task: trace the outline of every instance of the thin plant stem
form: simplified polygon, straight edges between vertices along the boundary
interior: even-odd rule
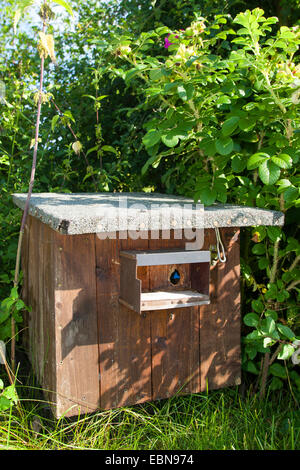
[[[20,264],[22,248],[22,244],[25,227],[29,210],[29,206],[34,184],[35,178],[36,167],[37,159],[38,141],[40,121],[42,101],[43,84],[44,72],[44,62],[45,58],[43,53],[41,56],[40,78],[39,91],[39,95],[37,107],[37,113],[35,131],[35,142],[33,152],[32,166],[29,187],[26,201],[22,217],[20,230],[19,235],[17,253],[15,267],[14,283],[14,287],[18,288],[20,273]],[[16,338],[15,321],[12,315],[11,322],[11,333],[12,337],[11,346],[11,367],[14,374],[15,371],[15,350]],[[45,20],[43,20],[43,32],[45,32],[46,26]]]

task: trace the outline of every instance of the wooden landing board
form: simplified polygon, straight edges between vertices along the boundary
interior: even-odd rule
[[[136,260],[137,266],[153,266],[181,264],[186,264],[208,262],[210,261],[210,252],[201,250],[190,251],[180,250],[152,250],[150,251],[140,251],[142,252],[134,251],[135,252],[127,251],[121,251],[120,255]]]
[[[142,311],[162,310],[176,308],[188,307],[200,305],[205,304],[209,304],[209,296],[200,293],[196,291],[186,290],[181,291],[165,291],[145,292],[141,294],[141,303]]]

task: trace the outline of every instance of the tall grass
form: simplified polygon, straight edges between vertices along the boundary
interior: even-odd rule
[[[34,384],[33,378],[21,378],[22,384],[17,385],[20,398],[20,410],[14,409],[9,412],[0,412],[0,449],[36,450],[91,449],[116,450],[295,450],[300,448],[300,410],[296,410],[294,402],[288,393],[284,391],[278,393],[270,392],[263,401],[248,392],[243,396],[238,387],[204,393],[178,397],[165,400],[91,414],[70,419],[62,418],[57,420],[52,417],[48,403],[44,401],[42,390]]]

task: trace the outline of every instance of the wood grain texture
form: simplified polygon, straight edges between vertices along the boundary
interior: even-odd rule
[[[101,384],[101,408],[106,409],[143,402],[151,399],[151,360],[150,323],[148,315],[140,315],[119,303],[120,285],[120,262],[119,251],[125,249],[147,249],[149,240],[139,239],[134,241],[129,239],[114,240],[110,239],[102,240],[96,239],[97,281],[97,295],[99,326],[100,368]],[[143,282],[146,286],[147,280],[144,276]]]
[[[25,225],[22,245],[21,256],[21,268],[23,277],[22,282],[21,297],[25,303],[25,305],[29,306],[29,294],[28,290],[29,286],[29,271],[28,267],[29,259],[29,236],[31,220],[31,216],[28,216],[26,225]],[[30,314],[26,309],[23,313],[23,326],[20,333],[21,341],[25,351],[29,351],[29,320]]]
[[[152,395],[153,399],[167,398],[175,394],[198,392],[200,388],[199,342],[199,315],[198,307],[186,307],[184,308],[162,310],[151,313],[152,370]],[[156,267],[150,267],[150,290],[154,290],[168,282],[170,278],[170,266],[162,266]],[[149,240],[149,249],[184,248],[185,243],[184,240],[165,240],[161,238],[158,240]],[[189,270],[187,270],[182,280],[186,287],[190,287]],[[180,272],[181,267],[179,264],[177,267]],[[174,270],[177,265],[171,266]]]
[[[201,390],[219,388],[239,384],[241,375],[240,339],[240,251],[238,238],[239,229],[228,228],[220,231],[227,257],[226,263],[217,262],[211,269],[210,294],[212,304],[200,307],[200,351],[201,373]],[[205,237],[206,243],[213,245],[216,244],[215,234],[214,230],[209,230]]]
[[[53,232],[51,229],[30,216],[25,229],[24,236],[22,267],[24,274],[22,297],[26,304],[32,308],[31,312],[27,313],[24,318],[24,339],[23,344],[28,353],[29,358],[38,380],[45,391],[46,397],[50,402],[55,402],[56,381],[55,336],[54,295],[54,280],[52,268],[53,266],[53,242],[52,238]]]
[[[226,387],[240,382],[240,278],[238,229],[229,228],[220,230],[227,256],[225,265],[219,262],[211,264],[209,284],[210,305],[161,310],[147,311],[138,314],[120,303],[120,250],[159,250],[185,249],[185,239],[175,239],[172,231],[170,239],[152,239],[142,238],[135,240],[123,238],[101,239],[94,235],[65,236],[54,231],[31,216],[24,239],[24,252],[22,256],[22,267],[24,271],[23,298],[33,308],[26,321],[29,352],[33,367],[42,386],[50,391],[47,396],[53,403],[54,414],[58,417],[64,415],[71,416],[100,409],[109,409],[172,396],[178,394],[196,393],[202,390]],[[143,293],[158,290],[180,290],[192,288],[190,264],[156,266],[142,266],[137,268],[137,277],[141,280]],[[216,244],[215,231],[208,228],[205,233],[203,250],[208,250]],[[170,275],[175,268],[181,275],[180,282],[174,286],[170,284]],[[200,283],[207,291],[207,263],[203,270],[203,279],[197,274]]]
[[[86,235],[64,236],[54,231],[54,246],[55,286],[55,324],[57,395],[57,416],[65,415],[70,416],[77,414],[79,409],[81,413],[95,411],[100,406],[99,385],[99,361],[96,289],[95,238],[94,234]]]

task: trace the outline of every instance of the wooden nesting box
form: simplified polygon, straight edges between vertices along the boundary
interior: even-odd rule
[[[228,205],[205,208],[201,224],[192,218],[187,221],[189,228],[204,229],[203,246],[186,250],[190,237],[184,237],[185,222],[175,218],[165,221],[165,207],[192,205],[192,201],[179,197],[144,193],[58,194],[33,194],[24,238],[22,264],[24,278],[23,287],[23,300],[33,308],[25,319],[25,342],[34,371],[50,402],[56,417],[66,416],[129,405],[165,398],[178,394],[187,394],[239,384],[241,379],[240,334],[240,264],[239,227],[255,225],[283,225],[283,213]],[[227,259],[223,264],[215,258],[216,240],[215,227],[219,228]],[[24,208],[26,195],[17,194],[12,197],[20,208]],[[148,217],[154,203],[161,226]],[[164,210],[159,209],[163,202]]]

